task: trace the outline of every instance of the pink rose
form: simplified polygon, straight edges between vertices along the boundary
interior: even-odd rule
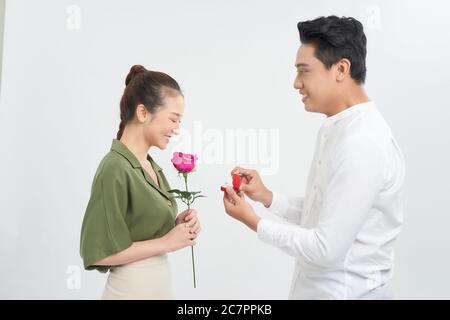
[[[194,200],[200,197],[205,197],[204,195],[200,195],[200,191],[193,192],[189,192],[188,187],[188,174],[193,171],[195,167],[195,163],[197,159],[197,155],[191,154],[187,154],[180,152],[174,152],[171,161],[175,168],[179,171],[179,175],[181,172],[184,179],[185,185],[185,192],[177,189],[167,191],[176,195],[172,198],[179,199],[186,204],[189,210]],[[194,288],[196,288],[195,268],[194,257],[194,249],[191,245],[192,263],[194,284]]]
[[[175,152],[173,153],[173,157],[171,160],[174,166],[178,171],[188,173],[192,171],[195,167],[195,162],[198,158],[197,155],[192,154],[188,154],[180,152]]]

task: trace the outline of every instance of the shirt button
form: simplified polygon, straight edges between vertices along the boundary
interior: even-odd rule
[[[320,159],[318,162],[318,165],[321,165],[322,163],[322,161]]]

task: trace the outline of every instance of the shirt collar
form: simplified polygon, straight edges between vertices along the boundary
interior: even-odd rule
[[[375,103],[372,101],[368,101],[351,106],[336,114],[332,116],[326,118],[323,124],[324,127],[327,127],[336,123],[336,122],[353,114],[375,107]]]
[[[142,168],[141,164],[140,163],[133,153],[119,140],[115,139],[113,139],[111,150],[116,152],[120,154],[126,158],[134,168]],[[162,168],[157,165],[151,157],[151,156],[147,154],[147,158],[150,162],[155,171],[162,171]]]

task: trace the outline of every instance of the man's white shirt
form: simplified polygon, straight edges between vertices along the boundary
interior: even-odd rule
[[[287,220],[289,225],[262,218],[257,227],[258,236],[262,241],[278,247],[296,259],[295,268],[289,298],[294,299],[353,299],[377,297],[382,298],[391,297],[383,290],[388,286],[393,274],[394,258],[394,244],[403,224],[402,188],[405,175],[405,166],[402,153],[387,124],[372,101],[352,106],[333,116],[326,118],[318,133],[315,153],[310,170],[304,197],[291,197],[274,192],[273,200],[269,210]]]

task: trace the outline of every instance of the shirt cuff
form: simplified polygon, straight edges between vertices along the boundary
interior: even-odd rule
[[[285,211],[289,204],[288,199],[288,197],[282,194],[277,192],[273,192],[273,196],[271,205],[268,208],[269,211],[275,214],[280,216]]]
[[[274,245],[276,241],[275,242],[276,235],[278,231],[277,231],[279,228],[279,224],[273,221],[266,219],[263,218],[258,222],[257,227],[257,234],[259,239],[264,242],[270,244]]]

